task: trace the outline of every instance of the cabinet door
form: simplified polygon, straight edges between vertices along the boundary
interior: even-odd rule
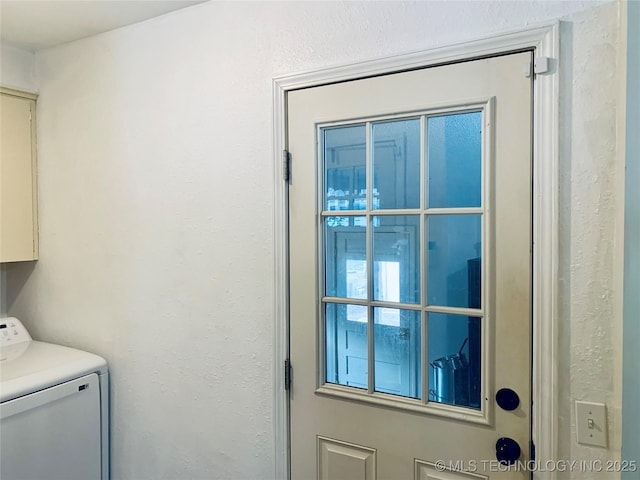
[[[37,231],[35,135],[35,99],[7,93],[3,91],[0,98],[0,262],[7,262],[33,260],[37,258]]]

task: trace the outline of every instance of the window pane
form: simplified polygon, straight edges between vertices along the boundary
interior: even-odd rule
[[[420,312],[388,308],[374,308],[375,391],[415,398],[420,398],[421,390],[421,380],[420,357],[421,353]]]
[[[410,119],[375,123],[372,128],[374,189],[373,194],[373,209],[419,208],[420,202],[420,119]]]
[[[366,137],[364,125],[350,126],[323,129],[325,182],[325,210],[335,210],[366,209],[366,151],[365,147]]]
[[[325,264],[325,295],[328,296],[363,299],[367,299],[366,236],[366,217],[326,217],[325,240],[326,249]]]
[[[481,215],[433,215],[428,217],[428,275],[427,279],[428,305],[480,308],[481,273],[480,269],[481,259]]]
[[[429,313],[428,318],[429,396],[429,401],[469,407],[479,409],[481,394],[481,343],[480,318],[449,314]]]
[[[428,166],[428,208],[447,207],[481,207],[482,122],[482,112],[472,112],[450,115],[446,115],[428,118],[427,123],[428,133],[427,144]]]
[[[326,382],[367,389],[368,381],[367,316],[367,307],[355,305],[331,304],[325,304],[326,336]]]
[[[374,254],[373,263],[373,282],[374,300],[409,303],[420,303],[420,246],[419,229],[420,217],[416,215],[402,215],[400,216],[381,216],[373,217],[373,250]]]

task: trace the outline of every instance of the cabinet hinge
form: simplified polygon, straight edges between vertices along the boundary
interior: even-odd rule
[[[287,359],[284,363],[284,384],[285,390],[290,390],[291,386],[292,378],[292,368],[291,363],[289,359]]]
[[[287,182],[289,182],[291,177],[291,156],[290,152],[287,151],[289,150],[283,150],[283,155],[282,159],[283,163],[283,180]]]

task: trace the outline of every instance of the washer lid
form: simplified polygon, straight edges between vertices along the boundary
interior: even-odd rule
[[[75,349],[53,344],[35,341],[29,341],[7,346],[0,350],[0,401],[4,402],[90,373],[107,373],[107,364],[103,358],[90,353]]]

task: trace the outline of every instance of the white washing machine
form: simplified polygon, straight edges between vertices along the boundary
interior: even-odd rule
[[[109,444],[108,369],[104,358],[83,351],[33,340],[21,322],[15,318],[2,318],[0,324],[0,479],[7,480],[109,480]]]

